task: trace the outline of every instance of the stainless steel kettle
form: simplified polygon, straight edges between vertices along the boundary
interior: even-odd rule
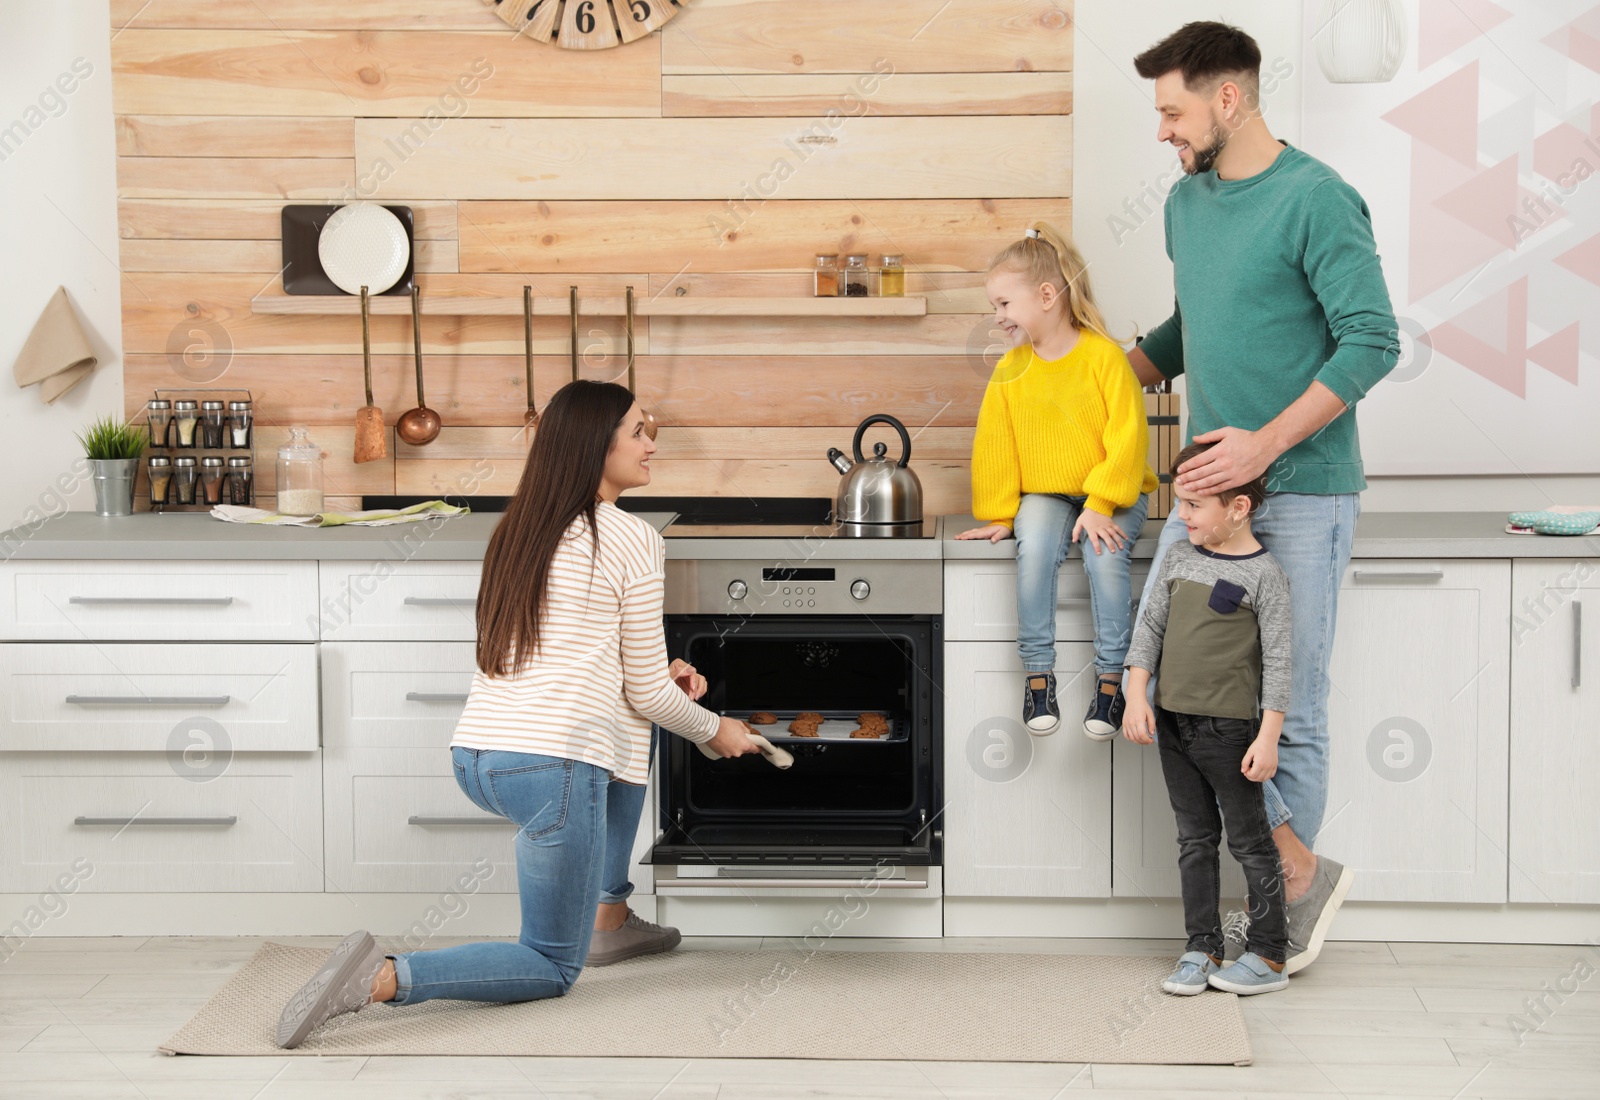
[[[860,537],[891,537],[920,534],[923,520],[923,496],[920,481],[908,465],[911,455],[911,439],[902,423],[887,414],[875,414],[862,421],[856,430],[853,441],[854,463],[837,448],[830,448],[826,456],[843,477],[837,494],[834,519],[842,535]],[[867,428],[877,423],[889,424],[899,433],[903,450],[898,462],[886,457],[886,446],[881,442],[875,443],[873,458],[864,458],[860,447]]]

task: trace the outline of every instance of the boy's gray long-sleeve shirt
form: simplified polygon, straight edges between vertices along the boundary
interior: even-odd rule
[[[1261,709],[1286,712],[1290,705],[1292,678],[1292,625],[1288,577],[1264,548],[1248,555],[1222,555],[1180,540],[1168,549],[1155,585],[1142,605],[1125,664],[1146,669],[1158,676],[1155,703],[1167,711],[1215,717],[1255,719]]]

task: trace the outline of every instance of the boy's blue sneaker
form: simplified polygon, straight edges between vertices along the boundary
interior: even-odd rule
[[[1172,974],[1162,982],[1162,989],[1169,994],[1188,996],[1196,995],[1208,988],[1208,978],[1222,968],[1213,957],[1199,951],[1188,951],[1181,956]]]
[[[1253,952],[1246,952],[1235,962],[1211,974],[1208,979],[1210,987],[1240,995],[1250,995],[1280,990],[1287,987],[1289,980],[1287,973],[1281,970],[1275,970],[1263,959]]]
[[[1024,723],[1032,735],[1041,736],[1053,733],[1060,723],[1060,712],[1056,695],[1056,680],[1053,672],[1043,673],[1031,673],[1026,676],[1023,709]]]
[[[1107,678],[1101,678],[1091,699],[1084,721],[1084,731],[1089,738],[1096,741],[1106,741],[1115,737],[1120,730],[1126,702],[1120,682]],[[1116,683],[1114,694],[1101,690],[1100,685]]]

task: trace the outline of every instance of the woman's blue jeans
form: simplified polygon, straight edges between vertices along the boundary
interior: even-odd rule
[[[548,756],[457,747],[451,750],[455,776],[464,793],[477,807],[515,822],[519,828],[515,844],[522,923],[518,943],[487,942],[394,955],[397,983],[396,1005],[442,998],[501,1003],[562,996],[576,980],[585,964],[598,903],[623,900],[633,892],[627,870],[647,788],[614,781],[608,771],[587,763]]]
[[[1058,570],[1072,549],[1071,535],[1087,497],[1031,493],[1023,495],[1012,527],[1017,541],[1018,654],[1027,673],[1051,672],[1055,666],[1055,622]],[[1129,577],[1132,547],[1144,525],[1149,497],[1143,493],[1131,507],[1117,511],[1112,518],[1129,539],[1123,550],[1097,553],[1086,535],[1080,536],[1080,552],[1088,579],[1094,628],[1094,660],[1098,674],[1121,674],[1131,637],[1132,597]]]

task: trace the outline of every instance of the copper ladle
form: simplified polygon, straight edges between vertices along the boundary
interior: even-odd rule
[[[414,337],[414,351],[418,398],[418,407],[405,412],[396,423],[396,432],[400,440],[410,445],[419,446],[432,442],[440,433],[442,422],[439,413],[426,407],[423,391],[422,346],[420,331],[420,287],[414,286],[412,292],[412,306]]]
[[[539,414],[535,404],[533,380],[533,339],[532,332],[533,324],[532,289],[531,285],[525,285],[523,295],[525,330],[525,381],[527,406],[524,418],[526,426],[531,427],[536,424]]]
[[[627,363],[627,388],[637,396],[635,377],[634,292],[631,285],[626,288],[626,317]],[[650,411],[641,407],[644,423],[644,429],[650,440],[656,440],[659,429],[659,423]]]

